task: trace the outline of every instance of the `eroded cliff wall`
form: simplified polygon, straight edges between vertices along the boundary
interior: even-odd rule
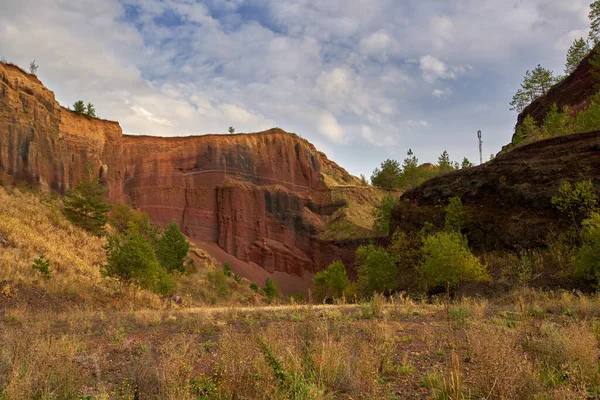
[[[330,184],[359,188],[359,180],[328,159],[304,139],[279,129],[254,134],[214,135],[169,138],[123,135],[118,123],[78,115],[60,106],[53,95],[35,76],[25,73],[17,67],[0,63],[0,183],[7,184],[26,182],[38,185],[43,189],[63,193],[78,182],[86,173],[86,166],[90,164],[109,189],[111,200],[124,200],[136,208],[148,213],[154,223],[164,226],[171,221],[178,222],[183,232],[199,243],[213,243],[240,262],[241,268],[246,263],[272,274],[277,272],[302,278],[289,285],[289,291],[303,290],[313,273],[335,259],[341,259],[351,266],[354,250],[360,241],[341,243],[320,240],[316,237],[324,230],[328,216],[348,203],[333,195]],[[374,191],[368,186],[347,191]]]

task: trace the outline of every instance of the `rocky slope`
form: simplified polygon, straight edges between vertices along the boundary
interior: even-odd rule
[[[518,116],[516,127],[520,126],[525,118],[530,114],[540,126],[541,125],[553,104],[557,104],[559,109],[566,107],[570,108],[575,112],[585,109],[594,95],[598,91],[596,87],[598,80],[592,74],[592,68],[589,62],[596,52],[593,51],[585,58],[582,61],[572,74],[568,76],[560,83],[552,87],[546,95],[539,98],[534,101],[521,112]]]
[[[467,214],[465,231],[472,246],[479,250],[532,248],[544,245],[549,235],[559,232],[568,226],[569,221],[562,219],[551,203],[551,198],[556,195],[559,187],[564,182],[590,179],[600,191],[600,132],[588,133],[558,137],[533,143],[499,155],[493,160],[480,166],[457,171],[431,179],[419,187],[405,193],[400,204],[393,210],[392,231],[399,229],[410,231],[419,230],[426,221],[441,226],[444,220],[444,208],[450,197],[457,196],[462,199]]]
[[[111,200],[124,200],[136,208],[148,212],[155,224],[164,225],[175,219],[193,241],[206,244],[218,259],[234,257],[234,271],[255,278],[276,276],[288,292],[304,290],[313,273],[335,259],[343,259],[349,266],[357,241],[320,240],[331,215],[351,203],[371,207],[382,195],[372,188],[360,186],[360,181],[329,160],[304,139],[279,129],[254,134],[216,135],[167,138],[123,135],[119,123],[80,116],[60,106],[52,93],[35,77],[14,66],[0,63],[0,184],[28,182],[63,194],[85,175],[85,165],[92,165],[109,189]]]

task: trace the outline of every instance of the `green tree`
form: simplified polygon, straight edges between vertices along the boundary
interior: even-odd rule
[[[109,189],[104,188],[98,178],[94,176],[92,167],[88,166],[88,178],[82,180],[73,188],[67,192],[64,201],[64,207],[63,211],[66,217],[75,225],[80,227],[97,236],[102,236],[106,230],[104,230],[108,217],[108,213],[111,209],[111,204],[105,199]]]
[[[455,167],[451,160],[450,160],[448,152],[445,149],[442,154],[438,157],[438,164],[439,172],[441,173],[445,173],[450,172],[455,170]]]
[[[418,266],[418,270],[428,288],[443,286],[447,284],[454,288],[462,282],[473,281],[485,281],[490,279],[486,271],[486,267],[480,263],[478,259],[472,254],[467,245],[465,238],[458,233],[450,231],[440,231],[424,239],[422,250],[422,263]]]
[[[579,65],[584,58],[590,53],[591,49],[587,41],[581,38],[574,40],[574,41],[568,50],[566,60],[565,69],[564,71],[566,75],[570,75]]]
[[[356,250],[356,261],[358,276],[358,286],[363,295],[369,297],[376,293],[385,293],[396,289],[397,268],[393,258],[386,250],[380,247],[372,245],[363,245]]]
[[[474,164],[467,159],[469,158],[464,157],[462,162],[461,165],[461,169],[468,168],[470,168],[474,166]]]
[[[465,214],[462,202],[459,197],[453,197],[449,199],[449,203],[445,209],[445,231],[460,233],[464,226]]]
[[[88,117],[92,118],[96,118],[96,112],[94,107],[92,103],[88,103],[86,107],[86,109],[85,113]]]
[[[320,301],[328,298],[337,299],[341,298],[350,283],[347,274],[344,264],[340,261],[334,261],[329,265],[327,269],[318,272],[313,279],[312,284],[315,297]]]
[[[45,280],[49,280],[51,278],[50,261],[46,258],[44,254],[42,254],[37,258],[35,259],[32,265],[32,269],[33,269],[39,272]]]
[[[78,114],[85,114],[86,112],[86,107],[83,101],[81,100],[79,100],[73,104],[73,111]]]
[[[558,136],[566,133],[566,127],[565,123],[564,116],[558,109],[558,107],[555,102],[551,107],[544,121],[543,126],[544,133],[549,136]]]
[[[419,185],[423,180],[423,176],[422,172],[419,167],[418,163],[418,159],[410,148],[407,153],[407,157],[403,161],[402,169],[402,173],[400,179],[400,187],[404,189],[411,189]]]
[[[166,271],[171,273],[175,271],[181,272],[185,271],[184,263],[188,253],[190,245],[183,234],[180,231],[177,223],[172,221],[163,233],[156,245],[156,255],[161,265]]]
[[[391,192],[384,196],[381,202],[381,206],[377,208],[373,211],[374,219],[373,229],[377,232],[385,235],[389,234],[390,223],[392,211],[394,207],[398,202],[399,198],[394,196]]]
[[[279,291],[275,282],[275,281],[269,278],[265,278],[265,286],[263,290],[266,298],[270,304],[278,295]]]
[[[519,112],[519,113],[523,111],[525,107],[539,97],[545,95],[553,85],[557,82],[557,78],[553,76],[553,72],[542,67],[539,65],[531,71],[527,70],[520,89],[516,93],[510,103],[510,110]]]
[[[235,132],[235,131],[234,127],[230,126],[228,129],[229,134],[234,134]]]
[[[36,75],[39,67],[35,60],[34,58],[34,60],[30,62],[29,69],[29,70],[32,75]]]
[[[371,184],[374,186],[383,188],[387,190],[391,190],[398,187],[399,181],[402,171],[399,163],[395,160],[387,159],[381,164],[381,168],[376,168],[373,173],[371,177]]]
[[[600,1],[596,0],[590,4],[590,11],[588,15],[589,19],[591,20],[591,24],[588,38],[594,48],[600,41]]]
[[[592,212],[596,212],[598,205],[598,196],[592,181],[577,181],[573,186],[569,181],[560,186],[557,196],[552,197],[551,201],[558,211],[570,216],[575,226],[578,226],[577,222],[590,216]]]
[[[161,294],[168,294],[174,290],[175,285],[168,273],[160,266],[151,243],[139,231],[138,227],[131,223],[127,230],[122,235],[110,236],[105,247],[107,251],[107,262],[103,268],[106,275],[115,277],[127,283],[133,283],[142,288],[154,291]]]
[[[416,268],[421,262],[421,254],[422,238],[420,234],[414,233],[407,233],[398,229],[393,234],[389,245],[387,249],[396,264],[401,284],[400,288],[404,289],[407,287],[414,286]]]

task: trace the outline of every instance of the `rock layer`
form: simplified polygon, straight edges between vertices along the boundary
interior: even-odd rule
[[[567,218],[563,218],[551,204],[552,197],[557,195],[560,184],[590,179],[600,191],[600,131],[559,137],[529,144],[499,155],[493,160],[480,166],[464,169],[433,178],[417,188],[406,192],[393,212],[391,227],[392,232],[398,229],[409,231],[419,230],[427,221],[441,227],[444,221],[444,209],[450,197],[460,197],[466,209],[465,232],[472,247],[482,250],[535,248],[546,245],[549,237],[566,229],[571,223]]]
[[[349,265],[357,242],[339,243],[321,241],[315,238],[324,228],[327,217],[347,203],[335,199],[326,179],[350,186],[359,186],[359,180],[328,159],[304,139],[279,129],[254,134],[214,135],[169,138],[123,135],[119,123],[80,116],[60,106],[52,93],[35,77],[14,66],[0,63],[0,183],[7,184],[26,182],[38,185],[44,189],[64,193],[84,176],[86,165],[92,165],[109,189],[111,200],[124,200],[136,208],[149,213],[152,221],[163,227],[171,221],[178,222],[183,232],[195,241],[213,243],[242,262],[259,266],[269,273],[280,272],[300,277],[299,287],[290,287],[288,291],[305,290],[307,277],[334,259],[341,259]],[[374,190],[366,187],[360,190]]]

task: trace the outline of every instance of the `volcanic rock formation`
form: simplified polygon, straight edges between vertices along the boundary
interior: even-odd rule
[[[559,187],[564,182],[573,182],[590,179],[600,190],[600,132],[587,133],[557,137],[529,144],[499,155],[495,159],[480,166],[460,170],[436,177],[418,187],[403,194],[401,201],[393,210],[391,230],[418,231],[427,221],[441,227],[444,222],[444,209],[450,197],[460,197],[465,207],[466,215],[465,232],[472,247],[481,250],[534,248],[546,245],[548,236],[563,231],[571,222],[561,217],[551,203],[552,197],[557,195]]]
[[[236,272],[258,280],[274,275],[288,292],[305,290],[313,273],[335,259],[341,259],[350,265],[358,241],[337,242],[317,238],[327,227],[328,217],[352,202],[370,208],[382,195],[371,187],[360,187],[361,183],[299,136],[276,129],[254,134],[218,135],[167,138],[123,135],[118,123],[81,116],[60,106],[52,93],[38,79],[15,66],[0,63],[0,184],[27,182],[62,194],[84,176],[86,165],[93,165],[110,192],[110,200],[123,200],[150,215],[152,221],[163,226],[174,220],[192,240],[207,247],[217,259],[231,261]]]

